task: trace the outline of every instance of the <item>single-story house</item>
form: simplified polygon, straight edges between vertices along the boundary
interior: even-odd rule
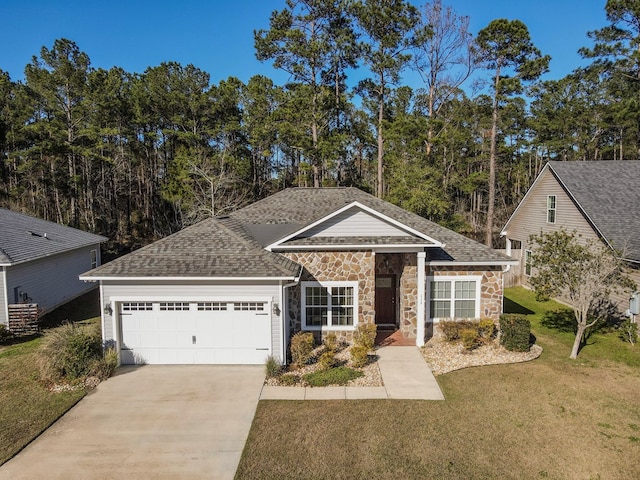
[[[356,188],[338,187],[334,188],[290,188],[229,214],[203,221],[80,276],[83,280],[100,282],[104,341],[119,350],[121,363],[208,363],[261,364],[270,354],[285,363],[290,335],[298,331],[311,331],[321,336],[331,332],[348,342],[359,324],[374,324],[381,328],[397,329],[419,346],[424,344],[429,324],[443,318],[492,318],[497,322],[502,311],[503,269],[516,262],[505,255]]]
[[[9,304],[36,303],[40,313],[46,313],[95,287],[79,280],[78,276],[89,269],[97,267],[101,265],[100,245],[107,238],[5,209],[0,209],[0,324],[10,325]]]
[[[640,160],[622,161],[551,161],[546,164],[502,230],[501,235],[506,238],[507,254],[520,262],[508,275],[514,275],[516,282],[527,286],[533,269],[529,260],[532,253],[529,241],[529,236],[561,230],[578,233],[585,241],[591,240],[602,241],[606,246],[623,253],[630,276],[640,287]],[[622,312],[629,308],[629,294],[611,296]]]

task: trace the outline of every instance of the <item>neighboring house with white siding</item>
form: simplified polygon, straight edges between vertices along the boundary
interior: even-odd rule
[[[531,274],[531,266],[528,260],[531,254],[530,236],[564,229],[570,233],[575,231],[583,239],[601,241],[610,248],[623,253],[632,278],[640,288],[640,161],[590,161],[548,162],[538,176],[500,233],[506,238],[507,254],[521,262],[507,275],[515,275],[515,282],[526,285]],[[629,294],[622,293],[611,297],[620,310],[625,311],[629,306]]]
[[[282,191],[225,216],[208,219],[82,275],[81,279],[100,282],[104,342],[117,348],[122,363],[231,363],[262,364],[270,354],[285,363],[290,335],[299,331],[310,331],[319,337],[334,332],[340,340],[350,341],[359,324],[374,324],[380,329],[400,330],[403,336],[423,346],[429,325],[443,318],[492,318],[497,322],[502,311],[502,277],[505,266],[518,263],[503,254],[355,188],[293,188]]]
[[[36,218],[5,209],[0,209],[0,324],[9,325],[9,304],[30,303],[37,304],[41,313],[46,313],[95,287],[93,284],[79,280],[79,275],[89,268],[94,268],[100,265],[100,245],[106,238],[52,222]]]

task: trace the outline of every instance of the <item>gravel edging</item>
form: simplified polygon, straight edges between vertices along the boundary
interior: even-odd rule
[[[495,340],[491,343],[468,352],[460,342],[455,343],[447,342],[440,334],[431,338],[422,349],[422,354],[435,376],[469,367],[502,364],[517,363],[530,361],[540,356],[543,350],[539,345],[533,345],[528,352],[515,352],[507,350]]]

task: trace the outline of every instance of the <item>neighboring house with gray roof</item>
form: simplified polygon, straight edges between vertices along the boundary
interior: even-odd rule
[[[286,362],[289,337],[297,331],[310,331],[321,337],[332,332],[342,340],[350,341],[358,324],[375,324],[381,329],[400,330],[404,336],[423,346],[429,325],[443,318],[498,318],[502,310],[502,277],[505,266],[517,263],[509,257],[443,227],[357,189],[356,188],[295,188],[284,190],[223,217],[211,218],[82,275],[81,279],[100,282],[104,341],[117,347],[122,363],[263,363],[269,354]]]
[[[628,264],[631,277],[640,287],[640,160],[622,161],[590,161],[548,162],[542,170],[504,227],[501,235],[506,238],[507,254],[518,260],[519,264],[509,274],[515,282],[527,285],[531,273],[529,236],[542,233],[547,233],[563,229],[568,232],[576,232],[585,240],[596,240],[623,254]],[[629,294],[621,294],[612,298],[624,312],[628,307]]]
[[[5,209],[0,209],[0,324],[9,324],[9,304],[28,303],[36,303],[41,313],[45,313],[95,287],[95,285],[79,280],[78,276],[89,268],[100,266],[100,245],[107,238]]]

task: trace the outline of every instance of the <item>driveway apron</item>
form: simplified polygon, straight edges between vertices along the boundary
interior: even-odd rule
[[[20,453],[0,468],[0,479],[107,479],[116,478],[139,479],[233,479],[255,412],[264,379],[264,366],[144,366],[122,368],[116,376],[101,384]]]

